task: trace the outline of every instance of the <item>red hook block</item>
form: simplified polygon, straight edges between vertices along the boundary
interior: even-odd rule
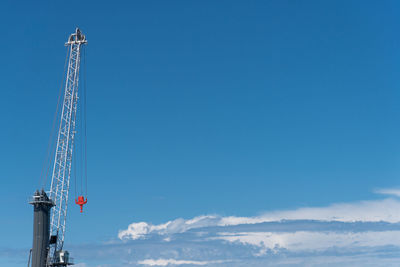
[[[78,196],[78,199],[75,199],[75,203],[80,206],[80,211],[82,214],[83,210],[83,205],[84,205],[87,203],[87,199],[85,200],[84,196]]]

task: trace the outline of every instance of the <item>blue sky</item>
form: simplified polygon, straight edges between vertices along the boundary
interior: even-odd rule
[[[81,266],[127,266],[197,265],[222,266],[265,266],[266,262],[286,265],[317,265],[327,261],[333,266],[362,264],[367,257],[371,263],[397,266],[400,261],[399,244],[386,238],[399,230],[396,209],[399,205],[400,145],[398,73],[400,69],[398,3],[393,1],[192,1],[79,1],[59,2],[1,1],[0,18],[2,64],[0,154],[2,172],[0,201],[4,203],[0,224],[0,264],[10,266],[23,265],[32,241],[32,208],[26,201],[38,186],[63,70],[66,38],[78,25],[87,36],[88,144],[89,202],[83,215],[71,203],[65,243]],[[308,240],[317,240],[327,245],[319,248],[308,245]],[[239,225],[223,218],[246,218]],[[379,243],[366,232],[380,232]],[[361,211],[352,217],[345,215],[355,209]],[[200,218],[200,226],[186,227]],[[324,221],[323,230],[311,230]],[[303,228],[308,225],[304,235],[295,235]],[[290,245],[296,242],[303,245],[298,249]],[[286,225],[286,220],[294,220],[294,224]],[[283,221],[283,226],[269,225]],[[350,238],[358,244],[345,243]],[[164,224],[176,226],[172,231]],[[338,223],[346,224],[338,231]],[[270,244],[269,240],[283,240]]]

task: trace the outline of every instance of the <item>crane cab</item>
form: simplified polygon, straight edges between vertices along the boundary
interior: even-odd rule
[[[67,251],[61,250],[56,252],[56,259],[54,265],[55,266],[63,266],[74,265],[74,263],[73,258],[69,256],[69,252]]]

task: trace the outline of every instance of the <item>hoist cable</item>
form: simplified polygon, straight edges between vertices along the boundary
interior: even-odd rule
[[[73,150],[73,159],[74,163],[73,167],[74,171],[74,199],[78,198],[77,197],[77,176],[76,172],[77,168],[76,161],[76,150]]]
[[[56,109],[54,116],[50,134],[47,147],[46,156],[42,166],[42,168],[40,180],[40,185],[43,189],[46,186],[47,180],[50,170],[51,167],[50,154],[54,145],[54,141],[55,139],[54,137],[56,129],[58,113],[59,113],[63,86],[64,82],[64,78],[66,74],[66,68],[68,60],[69,51],[69,47],[67,47],[66,50],[67,51],[64,66],[63,75],[61,79],[58,96],[58,99]]]
[[[71,155],[73,159],[74,163],[74,167],[75,181],[75,198],[76,196],[76,183],[77,185],[76,181],[77,173],[76,156],[76,149],[71,148],[73,149],[73,155]],[[76,121],[77,113],[76,115],[77,111],[77,110],[72,114],[74,114],[73,122],[74,121]],[[75,91],[74,93],[76,98],[78,97],[78,95]],[[78,99],[74,100],[77,101],[78,101]],[[75,108],[77,109],[77,107]]]
[[[83,133],[82,135],[83,127],[83,121],[82,123],[83,117],[83,104],[81,100],[79,106],[81,107],[79,110],[80,123],[79,139],[80,156],[79,161],[79,172],[80,190],[80,194],[82,197],[83,193]],[[81,92],[81,91],[82,90],[78,91]],[[81,95],[83,95],[82,92]]]
[[[87,167],[87,99],[86,72],[86,49],[83,49],[83,81],[84,79],[83,88],[83,103],[84,109],[83,107],[84,127],[83,131],[84,139],[84,169],[85,189],[85,194],[87,199],[88,192],[88,188]]]

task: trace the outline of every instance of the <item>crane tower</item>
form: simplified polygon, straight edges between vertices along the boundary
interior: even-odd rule
[[[34,231],[32,252],[32,267],[68,266],[73,264],[69,257],[68,252],[63,250],[65,233],[71,172],[74,143],[76,118],[77,112],[78,94],[79,74],[82,46],[87,43],[85,35],[77,28],[75,32],[69,36],[68,40],[65,44],[68,48],[69,53],[68,62],[68,66],[65,83],[61,114],[52,173],[50,189],[48,195],[44,190],[40,191],[36,191],[30,204],[34,205]]]

